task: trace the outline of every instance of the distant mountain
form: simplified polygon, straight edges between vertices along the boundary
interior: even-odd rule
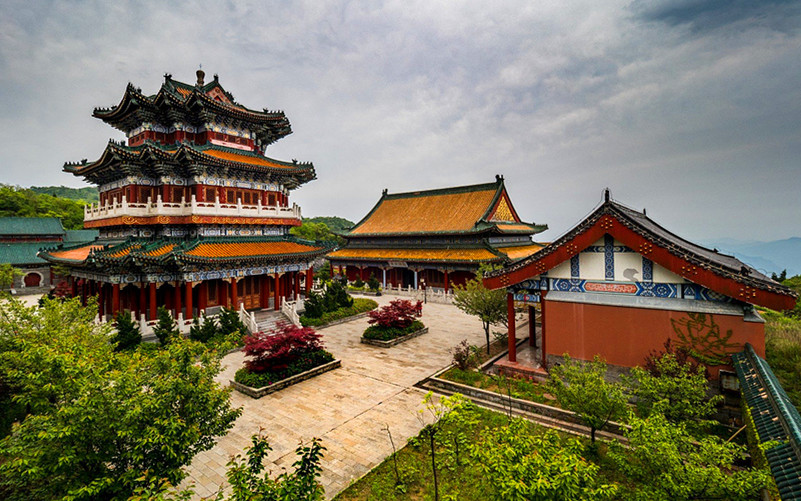
[[[73,188],[62,186],[53,186],[39,187],[33,186],[29,189],[36,193],[49,195],[57,197],[80,201],[93,202],[97,202],[99,199],[98,191],[96,187]]]
[[[722,239],[704,242],[703,245],[712,248],[716,248],[723,253],[732,254],[742,261],[770,276],[771,273],[779,273],[786,268],[788,276],[793,276],[801,274],[801,237],[792,237],[787,239],[766,242],[752,241],[741,241],[734,239]]]

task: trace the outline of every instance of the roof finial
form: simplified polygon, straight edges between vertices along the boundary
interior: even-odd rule
[[[646,216],[647,215],[646,208],[643,208],[643,212],[642,210],[644,216]]]
[[[382,192],[382,196],[386,196],[388,193],[388,189],[386,188],[384,188]]]
[[[496,182],[499,182],[504,180],[504,179],[503,175],[496,174],[495,176],[496,178]]]
[[[608,187],[604,189],[604,200],[605,202],[609,202],[610,200],[610,191]]]
[[[202,69],[202,64],[200,64],[198,69],[196,73],[197,77],[197,86],[199,87],[204,85],[204,81],[205,73]]]

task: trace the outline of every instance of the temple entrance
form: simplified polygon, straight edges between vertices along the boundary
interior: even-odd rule
[[[41,283],[42,278],[40,274],[35,272],[31,272],[24,276],[24,283],[25,287],[39,287]]]
[[[248,276],[237,281],[237,293],[239,302],[243,304],[246,309],[261,309],[261,302],[259,278],[258,276]]]

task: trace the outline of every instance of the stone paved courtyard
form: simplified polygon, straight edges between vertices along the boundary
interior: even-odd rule
[[[393,451],[384,427],[389,426],[396,446],[400,448],[422,428],[417,414],[425,393],[412,385],[449,364],[452,358],[449,350],[464,339],[473,345],[485,343],[480,320],[464,314],[453,306],[429,303],[424,306],[422,320],[430,329],[429,333],[388,349],[361,344],[360,336],[368,324],[365,318],[321,330],[327,349],[343,362],[340,368],[257,400],[252,399],[237,392],[232,392],[232,406],[243,408],[243,413],[230,432],[219,440],[213,449],[197,456],[189,467],[189,477],[185,483],[194,483],[198,497],[213,495],[225,482],[226,463],[232,455],[241,454],[250,444],[250,437],[263,427],[273,449],[268,458],[268,468],[275,472],[291,467],[296,458],[294,451],[300,442],[319,436],[326,448],[321,481],[329,499],[378,464]],[[243,363],[244,354],[237,352],[224,357],[224,369],[217,379],[226,386]],[[377,297],[380,305],[387,304],[394,296]]]

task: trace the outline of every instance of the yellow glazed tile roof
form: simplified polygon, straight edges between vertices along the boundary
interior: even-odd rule
[[[213,149],[203,150],[203,154],[223,160],[261,166],[289,169],[290,167],[286,165],[272,161],[264,157],[234,153],[232,152]]]
[[[497,192],[497,187],[493,186],[485,190],[462,193],[449,193],[384,199],[368,219],[352,230],[350,234],[414,233],[460,231],[472,230],[476,223],[487,211]]]
[[[245,242],[201,243],[193,249],[186,252],[186,255],[200,257],[214,258],[229,257],[242,257],[272,255],[282,255],[317,251],[322,250],[318,247],[309,246],[292,242]]]
[[[88,256],[91,251],[102,249],[104,245],[88,245],[67,250],[51,252],[50,255],[58,259],[63,259],[77,261],[84,261]]]
[[[541,250],[545,246],[538,244],[529,245],[513,247],[497,248],[496,250],[505,254],[511,259],[515,260],[527,257]]]
[[[330,258],[373,259],[407,261],[484,261],[498,259],[497,255],[484,248],[451,249],[351,249],[346,248],[328,254]]]

